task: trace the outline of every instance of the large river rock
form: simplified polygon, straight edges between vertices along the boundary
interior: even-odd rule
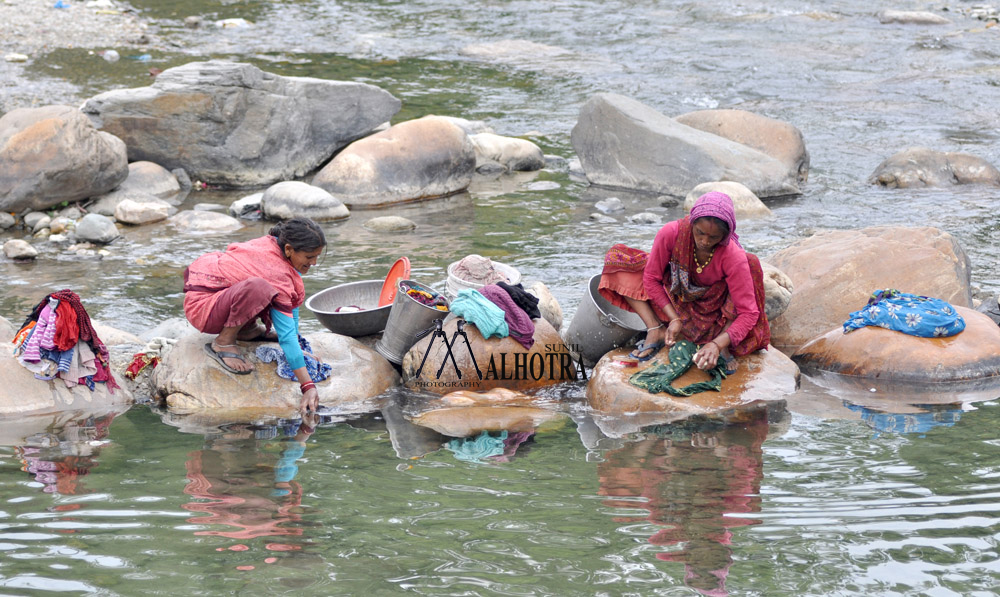
[[[468,135],[458,126],[446,119],[434,116],[430,116],[400,123],[388,129],[355,142],[342,151],[314,176],[312,183],[339,198],[350,208],[361,207],[377,207],[450,195],[466,189],[470,184],[476,165],[476,150]]]
[[[660,423],[685,419],[698,415],[712,415],[723,411],[745,409],[760,401],[779,401],[795,392],[799,384],[799,369],[793,361],[771,346],[767,351],[759,351],[738,359],[739,367],[735,373],[723,380],[720,392],[708,391],[695,394],[689,397],[675,397],[665,393],[654,394],[629,383],[629,376],[658,362],[667,362],[668,350],[662,350],[651,360],[638,367],[629,367],[618,361],[629,353],[629,348],[617,349],[606,354],[595,366],[585,394],[592,409],[601,413],[618,417],[638,413],[654,413]],[[709,379],[706,373],[693,366],[672,383],[676,388]]]
[[[571,136],[573,146],[589,181],[594,184],[683,197],[694,187],[706,181],[732,181],[742,183],[760,198],[799,194],[798,173],[783,162],[756,149],[683,124],[639,102],[617,94],[603,93],[594,96],[583,106]]]
[[[771,343],[779,348],[791,352],[816,336],[842,324],[849,314],[865,305],[872,292],[879,289],[892,288],[914,294],[939,298],[958,306],[971,306],[970,264],[965,252],[951,234],[933,227],[873,227],[864,229],[824,232],[803,240],[775,254],[768,261],[791,278],[794,289],[786,311],[771,322]]]
[[[92,123],[75,107],[54,105],[38,108],[14,109],[0,118],[0,212],[19,212],[27,208],[43,210],[66,201],[72,202],[108,192],[126,179],[129,172],[125,143],[114,135],[96,130]]]
[[[869,182],[890,188],[915,188],[949,186],[959,184],[987,184],[1000,187],[1000,171],[986,160],[977,156],[965,153],[936,151],[925,147],[911,147],[892,155],[876,167],[875,171],[869,176]]]
[[[16,331],[15,326],[0,316],[0,344],[5,347],[0,353],[0,417],[50,413],[72,410],[97,410],[125,408],[132,403],[132,395],[125,386],[110,393],[104,384],[96,384],[93,393],[83,384],[68,389],[63,380],[44,381],[36,379],[33,373],[21,366],[8,348]],[[120,370],[112,362],[112,370],[118,382],[122,383]]]
[[[170,169],[183,168],[191,177],[207,183],[234,186],[256,186],[301,177],[317,168],[337,151],[390,119],[400,109],[400,101],[384,90],[368,84],[274,75],[249,64],[210,61],[190,63],[163,71],[149,87],[108,91],[87,100],[82,109],[100,129],[116,135],[127,143],[129,160],[149,160]]]
[[[577,379],[577,366],[559,335],[548,321],[540,318],[535,320],[534,344],[529,351],[511,337],[485,339],[474,325],[465,325],[475,364],[462,338],[458,337],[452,349],[461,377],[450,360],[443,369],[440,377],[435,376],[448,355],[441,339],[435,340],[420,375],[416,376],[432,336],[419,340],[404,356],[402,364],[404,383],[409,388],[440,394],[466,389],[485,391],[497,388],[525,391]],[[444,323],[443,330],[450,342],[457,327],[458,318],[454,318]],[[483,378],[477,375],[476,364]]]
[[[955,307],[966,322],[966,330],[954,336],[941,338],[923,338],[868,325],[844,335],[842,327],[835,328],[805,344],[792,355],[792,359],[804,370],[823,371],[884,382],[899,382],[919,384],[936,384],[992,380],[1000,384],[1000,328],[987,316],[969,308]]]
[[[296,408],[302,399],[298,382],[279,378],[275,363],[262,363],[253,355],[259,343],[240,342],[240,350],[257,369],[249,375],[233,375],[222,368],[204,352],[204,345],[213,340],[213,335],[193,334],[181,338],[154,371],[153,382],[158,396],[166,401],[167,407],[178,410],[259,408],[266,409]],[[350,406],[370,399],[399,384],[399,376],[388,361],[357,340],[327,332],[320,332],[305,336],[312,346],[317,357],[332,366],[331,377],[317,384],[321,405],[332,407]]]

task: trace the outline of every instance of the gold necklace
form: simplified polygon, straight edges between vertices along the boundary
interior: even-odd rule
[[[697,256],[697,251],[696,249],[693,256],[696,264],[696,272],[700,274],[704,268],[708,266],[712,259],[714,255],[715,248],[714,247],[710,253],[708,258],[704,264],[701,264]]]

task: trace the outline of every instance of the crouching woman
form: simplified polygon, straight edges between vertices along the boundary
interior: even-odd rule
[[[326,245],[325,234],[317,223],[307,218],[295,218],[276,224],[266,236],[244,242],[230,244],[224,252],[210,252],[196,259],[184,272],[184,309],[186,318],[200,332],[217,335],[213,341],[205,345],[205,351],[226,370],[237,375],[249,374],[254,368],[239,351],[237,340],[277,340],[302,389],[301,409],[314,411],[318,406],[318,393],[307,369],[304,356],[299,344],[299,308],[306,298],[302,277],[316,262]]]

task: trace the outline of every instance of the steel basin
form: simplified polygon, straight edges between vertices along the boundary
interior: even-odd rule
[[[330,331],[337,334],[354,337],[368,336],[383,331],[387,323],[392,305],[378,306],[383,280],[368,280],[348,283],[328,288],[310,297],[305,304],[306,308],[313,312],[321,323]],[[355,305],[365,310],[356,312],[337,313],[336,308]]]

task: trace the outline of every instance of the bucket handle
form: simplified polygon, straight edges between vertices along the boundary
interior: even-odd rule
[[[616,325],[627,329],[629,328],[621,321],[611,314],[606,314],[602,312],[599,312],[599,320],[601,324],[605,327],[611,328]]]

